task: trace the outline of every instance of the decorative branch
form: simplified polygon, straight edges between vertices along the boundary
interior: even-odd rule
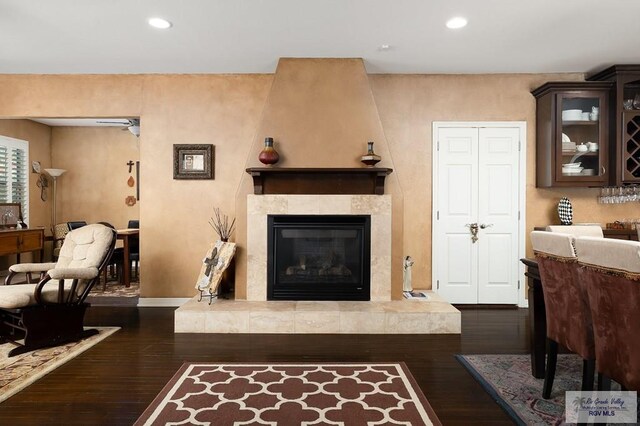
[[[235,217],[229,225],[229,218],[227,215],[221,214],[220,209],[216,207],[214,210],[214,217],[210,217],[209,224],[219,236],[222,241],[228,241],[231,235],[234,230],[235,224]]]

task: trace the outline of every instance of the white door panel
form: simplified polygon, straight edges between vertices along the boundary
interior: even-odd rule
[[[513,294],[517,295],[517,279],[513,274],[513,264],[518,265],[517,260],[505,260],[510,258],[512,248],[515,244],[510,234],[491,234],[480,238],[483,238],[483,243],[479,245],[479,263],[478,278],[479,284],[478,303],[491,304],[514,304],[518,301],[513,299]],[[515,286],[513,281],[516,278]]]
[[[439,294],[452,303],[489,303],[518,304],[518,268],[519,144],[520,128],[501,128],[454,127],[438,129],[438,137],[436,189],[437,231],[434,235],[434,263]],[[469,226],[472,222],[479,225],[477,242],[473,242]]]
[[[519,132],[519,128],[479,128],[478,185],[478,222],[480,226],[478,245],[479,254],[478,285],[478,303],[516,304],[518,300],[518,218]],[[483,225],[488,226],[482,230]]]
[[[442,273],[439,278],[441,284],[446,283],[440,286],[440,293],[446,300],[460,300],[464,303],[476,303],[471,295],[477,294],[477,252],[474,248],[470,238],[469,229],[466,225],[474,222],[477,215],[477,162],[478,134],[475,129],[442,129],[440,136],[439,164],[443,179],[438,179],[438,193],[441,194],[440,204],[443,208],[440,217],[442,226],[438,241],[437,267]]]
[[[461,302],[458,303],[476,303],[477,283],[475,271],[477,267],[477,256],[474,251],[467,231],[466,233],[453,234],[451,233],[446,236],[445,242],[446,246],[443,247],[441,259],[441,265],[443,268],[443,282],[446,282],[446,287],[440,287],[446,291],[441,294],[448,300],[452,297]]]

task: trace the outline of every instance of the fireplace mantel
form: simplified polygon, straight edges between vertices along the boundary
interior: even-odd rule
[[[289,168],[267,167],[246,168],[246,172],[252,176],[254,187],[254,194],[258,195],[269,194],[360,194],[383,195],[386,176],[391,173],[394,169],[369,167],[365,168]]]

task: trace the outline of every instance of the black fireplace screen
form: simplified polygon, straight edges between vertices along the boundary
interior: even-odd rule
[[[304,216],[294,215],[268,216],[268,300],[370,300],[370,217],[357,215],[342,216],[336,215],[329,216],[325,215]]]

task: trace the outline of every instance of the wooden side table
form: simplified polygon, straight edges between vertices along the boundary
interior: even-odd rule
[[[45,239],[44,234],[44,228],[34,228],[30,229],[18,229],[0,230],[0,255],[6,255],[17,254],[17,263],[20,263],[20,254],[26,252],[39,252],[39,261],[42,262],[44,255],[44,243]]]

